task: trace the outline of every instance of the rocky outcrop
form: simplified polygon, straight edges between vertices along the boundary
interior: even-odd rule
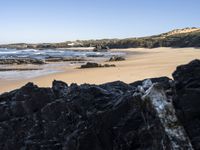
[[[88,62],[86,64],[82,65],[81,66],[79,69],[92,68],[96,68],[109,67],[117,67],[113,64],[104,64],[104,65],[96,63]]]
[[[124,61],[126,59],[124,57],[120,56],[113,56],[108,60],[111,61]]]
[[[186,65],[179,66],[173,74],[173,76],[175,80],[176,90],[176,94],[173,99],[175,108],[176,108],[178,117],[185,128],[188,134],[195,149],[200,149],[200,60],[195,60]]]
[[[45,62],[43,60],[31,58],[16,58],[12,59],[0,59],[0,65],[15,64],[19,65],[24,64],[34,64],[38,65],[45,64]]]
[[[45,58],[45,60],[32,58],[16,58],[2,59],[1,57],[0,61],[0,65],[10,65],[15,64],[19,65],[26,64],[31,64],[40,65],[51,62],[67,62],[65,61],[74,62],[84,62],[87,60],[83,58],[74,57],[68,58],[70,57],[47,57],[49,58]]]
[[[67,61],[78,62],[82,62],[86,61],[86,59],[77,57],[70,57],[72,58],[68,57],[49,57],[45,59],[45,62],[63,62]]]
[[[0,68],[0,72],[3,71],[28,71],[39,70],[43,70],[39,68]]]
[[[100,52],[104,51],[105,52],[109,50],[109,47],[107,46],[100,45],[96,45],[94,49],[92,50],[95,52]]]
[[[199,149],[199,139],[200,133],[199,126],[199,112],[200,104],[198,100],[200,96],[199,89],[199,75],[200,61],[196,60],[186,65],[177,68],[173,75],[174,81],[166,77],[148,79],[128,84],[119,81],[98,85],[92,85],[86,84],[80,85],[74,84],[68,85],[61,81],[53,81],[52,88],[41,88],[31,83],[29,83],[23,87],[14,91],[0,95],[0,150],[25,149],[30,149],[53,150],[57,149],[68,150],[129,150],[135,149],[142,150],[150,149],[151,150],[188,150]]]

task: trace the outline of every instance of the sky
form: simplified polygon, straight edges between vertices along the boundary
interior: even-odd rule
[[[193,27],[200,27],[200,0],[0,0],[0,44],[15,43],[33,43],[56,42],[62,42],[70,40],[100,39],[105,38],[118,38],[139,37],[167,32],[167,31],[178,28]]]

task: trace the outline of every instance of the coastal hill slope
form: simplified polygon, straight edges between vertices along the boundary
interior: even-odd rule
[[[166,33],[161,34],[160,36],[165,36],[163,37],[171,36],[179,34],[188,33],[194,32],[198,31],[196,32],[200,31],[200,28],[198,28],[192,27],[194,28],[189,28],[177,29],[170,31]]]
[[[167,47],[200,47],[200,28],[192,27],[193,28],[189,28],[177,29],[164,33],[157,35],[150,36],[137,38],[116,39],[111,39],[91,40],[85,40],[69,41],[58,43],[51,43],[31,44],[22,43],[16,44],[0,45],[0,48],[16,48],[20,49],[33,48],[37,49],[54,48],[60,48],[81,47],[101,47],[98,49],[111,48],[146,48]]]

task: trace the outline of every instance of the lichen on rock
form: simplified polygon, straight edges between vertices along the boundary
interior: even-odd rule
[[[154,110],[160,121],[164,129],[164,130],[170,141],[171,147],[174,150],[182,149],[193,150],[192,146],[188,137],[183,127],[178,120],[174,107],[172,103],[172,100],[168,100],[168,99],[163,88],[160,84],[156,83],[158,84],[154,84],[148,89],[143,97],[143,101],[144,99],[145,103],[149,103],[145,106],[150,106],[149,109],[154,109]]]

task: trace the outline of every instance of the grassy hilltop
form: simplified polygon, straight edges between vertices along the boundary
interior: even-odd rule
[[[37,48],[41,49],[46,48],[60,48],[81,47],[91,47],[91,46],[95,47],[100,46],[100,47],[119,48],[137,48],[141,47],[146,48],[167,47],[200,47],[200,28],[196,28],[194,27],[192,28],[177,29],[169,32],[157,35],[145,37],[136,38],[116,39],[111,39],[91,40],[85,40],[69,41],[58,43],[49,43],[33,44],[29,44],[23,43],[15,44],[1,45],[0,47],[13,48],[25,48],[23,49],[30,48]]]

